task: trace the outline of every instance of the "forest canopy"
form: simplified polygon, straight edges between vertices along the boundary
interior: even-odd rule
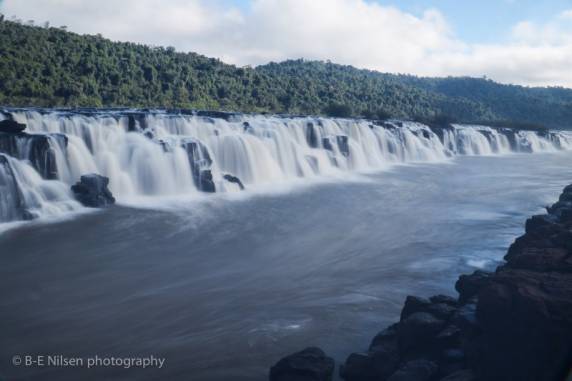
[[[484,78],[455,77],[443,78],[424,78],[408,75],[388,74],[320,61],[292,60],[255,67],[238,67],[194,53],[181,53],[170,47],[153,47],[134,43],[114,42],[99,36],[75,34],[59,28],[7,20],[0,16],[0,105],[30,107],[120,107],[197,109],[246,112],[278,113],[383,119],[391,117],[428,121],[443,120],[482,123],[506,123],[518,125],[541,125],[560,128],[572,128],[572,88],[534,88],[500,84]]]

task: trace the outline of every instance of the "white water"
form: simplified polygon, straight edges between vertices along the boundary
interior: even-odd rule
[[[503,132],[483,126],[455,126],[450,130],[444,130],[442,139],[427,126],[411,122],[400,122],[389,128],[371,125],[368,121],[316,118],[287,118],[244,115],[232,117],[230,121],[189,115],[170,115],[163,113],[147,113],[141,126],[145,131],[129,132],[129,119],[125,114],[115,113],[88,115],[54,112],[43,114],[36,111],[11,112],[16,120],[27,125],[27,132],[33,134],[57,133],[66,135],[68,139],[67,149],[52,138],[49,143],[55,152],[59,181],[45,181],[25,160],[8,160],[18,180],[10,185],[19,192],[30,196],[24,197],[25,208],[40,216],[62,213],[79,207],[67,189],[84,174],[97,173],[110,177],[110,189],[121,201],[136,196],[165,196],[198,194],[188,155],[182,144],[192,142],[201,146],[208,155],[197,157],[201,169],[211,169],[217,192],[232,192],[240,190],[238,186],[223,179],[224,174],[236,176],[249,188],[270,184],[277,185],[320,176],[340,175],[347,171],[364,171],[384,169],[394,163],[443,161],[456,155],[488,155],[515,152],[546,152],[572,149],[572,136],[565,132],[551,133],[550,138],[542,137],[533,132]],[[17,214],[11,196],[11,191],[0,197],[0,221],[14,220]],[[0,184],[8,182],[9,176],[5,169],[0,175]],[[315,148],[311,148],[309,136],[314,131]],[[25,148],[20,148],[18,159],[26,158]],[[347,148],[338,142],[347,138]],[[511,145],[510,134],[515,143]]]
[[[68,186],[62,182],[45,180],[29,165],[24,161],[19,161],[0,153],[0,221],[11,221],[21,219],[29,219],[41,217],[55,217],[79,209],[81,205],[74,200]],[[22,209],[27,210],[25,215],[20,214]]]

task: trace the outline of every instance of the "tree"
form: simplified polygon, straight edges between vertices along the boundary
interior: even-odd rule
[[[350,106],[345,104],[337,103],[331,103],[324,109],[324,113],[329,116],[334,117],[340,117],[344,118],[351,117],[352,115],[352,110]]]
[[[572,127],[572,90],[563,88],[530,88],[500,84],[480,78],[424,78],[408,75],[392,75],[321,61],[290,60],[255,67],[237,67],[194,53],[179,53],[172,47],[165,48],[109,41],[100,35],[92,36],[70,33],[63,28],[41,28],[25,25],[17,21],[2,21],[0,39],[0,97],[4,106],[47,106],[166,107],[191,107],[249,112],[289,113],[346,117],[365,117],[373,119],[402,118],[415,118],[433,123],[446,123],[451,120],[486,123],[502,122],[513,126],[542,125],[557,127]]]

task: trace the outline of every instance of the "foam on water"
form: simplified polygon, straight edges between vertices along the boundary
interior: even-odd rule
[[[301,184],[311,184],[320,179],[346,179],[349,173],[364,173],[383,170],[400,163],[430,163],[443,162],[457,155],[492,155],[516,152],[549,152],[572,149],[572,137],[563,131],[542,135],[528,131],[511,132],[482,126],[455,126],[436,130],[415,122],[392,122],[377,126],[368,121],[304,117],[292,118],[252,115],[237,115],[224,119],[190,115],[175,115],[159,112],[140,113],[114,112],[90,114],[12,110],[10,115],[19,122],[25,123],[29,134],[48,134],[50,147],[54,154],[57,170],[57,181],[44,180],[29,163],[29,150],[23,145],[18,146],[18,160],[7,157],[8,163],[0,172],[0,184],[9,189],[0,200],[0,221],[21,220],[21,210],[27,210],[34,216],[52,216],[78,209],[79,205],[73,199],[68,188],[84,174],[98,173],[110,178],[110,188],[119,201],[130,205],[155,204],[157,195],[166,200],[189,199],[203,200],[207,197],[201,190],[196,178],[204,171],[210,171],[217,192],[228,193],[239,192],[239,186],[224,179],[224,175],[237,176],[251,193],[287,191]],[[68,142],[56,138],[64,134]],[[15,195],[19,195],[20,204],[15,203]]]

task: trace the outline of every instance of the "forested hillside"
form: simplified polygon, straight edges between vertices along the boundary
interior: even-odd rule
[[[552,127],[572,127],[572,90],[560,88],[532,88],[502,85],[485,79],[465,78],[424,78],[387,74],[324,62],[293,60],[250,68],[240,68],[193,53],[179,53],[173,48],[159,48],[130,43],[113,42],[98,36],[77,35],[58,28],[26,25],[0,18],[0,105],[8,106],[131,107],[188,108],[215,110],[346,116],[362,116],[372,118],[398,117],[425,120],[445,119],[469,122],[502,122],[540,124]]]

